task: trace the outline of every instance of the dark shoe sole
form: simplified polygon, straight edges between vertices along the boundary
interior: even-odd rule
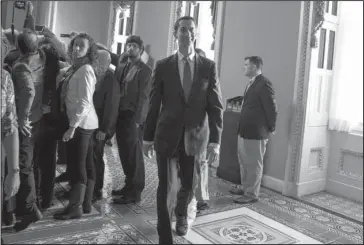
[[[244,191],[240,190],[229,190],[229,193],[235,195],[243,195],[246,193]]]
[[[113,199],[113,203],[116,204],[126,204],[137,203],[141,201],[141,199],[131,199],[123,198],[119,198],[117,199]]]
[[[208,203],[203,203],[199,204],[198,202],[197,206],[197,210],[200,211],[209,209],[210,207]]]
[[[255,203],[259,201],[258,199],[243,200],[236,200],[235,198],[234,203],[241,204],[248,204]]]

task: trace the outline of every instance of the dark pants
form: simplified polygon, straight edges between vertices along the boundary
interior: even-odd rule
[[[168,179],[168,170],[171,159],[172,158],[162,153],[157,152],[156,157],[157,157],[158,173],[159,183],[157,191],[157,209],[158,223],[157,227],[160,243],[167,244],[173,244],[171,225],[167,201],[168,187],[169,182]],[[193,182],[194,166],[195,156],[187,156],[185,152],[184,137],[181,137],[181,140],[177,149],[173,157],[178,158],[179,166],[179,177],[181,181],[181,187],[177,196],[177,204],[175,210],[176,216],[183,216],[187,217],[188,206],[193,197]]]
[[[63,164],[66,165],[67,163],[66,147],[66,143],[61,140],[58,140],[57,148],[58,162],[59,164]]]
[[[105,145],[108,138],[104,140],[97,140],[96,137],[96,133],[98,132],[95,132],[92,137],[93,141],[94,150],[93,154],[94,164],[95,164],[96,176],[95,191],[101,191],[103,188],[104,178],[105,164],[103,158]]]
[[[37,196],[41,197],[43,204],[47,206],[51,205],[51,202],[53,197],[53,193],[55,176],[56,160],[57,138],[56,130],[53,123],[46,113],[43,118],[42,129],[43,132],[41,138],[42,142],[40,151],[40,155],[37,157],[37,161],[34,163],[39,167],[34,171],[38,171],[38,178],[36,178]]]
[[[39,138],[41,127],[41,121],[39,121],[31,124],[32,127],[31,134],[28,138],[21,133],[19,133],[19,146],[20,152],[19,156],[20,178],[20,185],[19,190],[16,196],[17,202],[17,208],[20,212],[25,214],[34,211],[36,208],[36,190],[34,174],[33,163],[37,160],[34,156],[39,156],[39,152],[34,152],[35,149],[39,150],[39,147],[36,147],[36,143],[40,144]],[[33,162],[33,157],[35,158]]]
[[[131,197],[139,198],[145,186],[145,174],[144,157],[142,151],[142,147],[140,139],[140,130],[142,129],[136,127],[135,114],[131,111],[120,111],[117,121],[116,128],[116,137],[120,158],[125,176],[126,176],[125,183],[125,188]]]
[[[91,138],[93,134],[94,130],[88,130],[77,127],[75,131],[74,136],[71,140],[68,141],[66,145],[67,149],[67,160],[70,176],[70,180],[72,185],[78,183],[86,185],[88,179],[95,181],[96,177],[94,164],[93,159],[93,144]]]

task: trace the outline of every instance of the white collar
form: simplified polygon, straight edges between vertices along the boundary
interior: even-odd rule
[[[256,77],[262,74],[263,73],[260,73],[250,79],[250,82],[253,83],[255,81]]]
[[[188,57],[192,62],[193,60],[193,59],[195,56],[195,52],[193,49],[192,51],[188,56]],[[178,56],[179,60],[181,60],[185,57],[178,49]]]

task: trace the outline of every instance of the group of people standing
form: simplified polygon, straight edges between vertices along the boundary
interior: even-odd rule
[[[34,32],[34,20],[32,14],[32,6],[30,1],[27,6],[27,14],[24,28],[19,34],[15,29],[14,33],[3,31],[2,39],[4,46],[13,46],[11,50],[2,48],[2,96],[7,101],[2,102],[2,142],[4,174],[3,178],[5,198],[3,219],[5,224],[9,225],[13,224],[16,231],[24,230],[32,223],[42,219],[42,212],[52,206],[57,149],[64,146],[64,151],[58,151],[66,160],[69,183],[71,187],[68,195],[69,203],[65,209],[55,214],[53,218],[62,220],[80,218],[83,213],[90,213],[93,201],[102,198],[104,167],[103,157],[105,144],[115,134],[119,149],[119,154],[126,177],[124,189],[114,191],[114,202],[124,204],[140,201],[145,182],[144,163],[140,133],[144,124],[147,110],[150,85],[151,68],[141,60],[141,55],[144,50],[144,44],[139,36],[130,36],[126,42],[126,52],[120,55],[115,55],[93,40],[91,36],[85,33],[73,33],[68,48],[46,26],[41,33]],[[116,67],[115,73],[109,66],[112,62]],[[22,218],[15,224],[15,215]],[[7,144],[10,134],[12,142]]]
[[[194,48],[196,33],[195,20],[190,16],[179,17],[174,26],[174,36],[179,44],[177,53],[157,62],[154,71],[140,59],[144,49],[143,39],[132,34],[126,41],[126,52],[120,55],[113,54],[102,45],[97,43],[87,33],[73,33],[68,48],[46,27],[41,34],[45,37],[39,40],[35,31],[30,3],[28,10],[25,29],[14,38],[15,49],[6,53],[2,71],[2,92],[5,98],[2,102],[2,139],[5,167],[4,184],[5,204],[16,194],[16,214],[23,217],[14,227],[17,231],[25,229],[32,223],[42,219],[42,211],[52,206],[57,148],[64,144],[70,190],[68,206],[53,217],[62,220],[80,218],[83,213],[90,213],[93,201],[102,198],[104,167],[103,159],[105,143],[115,135],[121,162],[126,179],[122,189],[112,191],[114,204],[125,204],[139,202],[145,185],[144,156],[151,157],[156,153],[159,181],[157,195],[158,234],[160,243],[173,244],[171,224],[171,211],[167,201],[171,175],[170,167],[172,162],[177,164],[181,186],[178,192],[174,212],[176,216],[176,233],[181,236],[186,235],[189,229],[188,216],[188,206],[201,188],[201,183],[207,184],[207,180],[201,181],[203,172],[219,157],[223,119],[223,105],[220,84],[215,63]],[[270,81],[261,75],[262,60],[258,57],[247,57],[245,67],[246,73],[252,80],[246,91],[247,102],[243,101],[242,118],[239,123],[239,156],[249,159],[249,166],[241,159],[243,177],[244,190],[233,190],[233,194],[244,195],[236,202],[243,203],[255,202],[258,198],[262,165],[266,142],[269,134],[275,131],[276,109],[273,90]],[[109,68],[111,63],[116,67],[115,72]],[[7,217],[15,217],[11,209]]]

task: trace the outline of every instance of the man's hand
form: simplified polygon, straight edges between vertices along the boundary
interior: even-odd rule
[[[32,1],[27,1],[26,9],[27,7],[26,12],[27,16],[34,14],[33,13],[34,6],[33,5],[31,2]]]
[[[45,36],[43,37],[49,38],[53,38],[55,35],[46,25],[43,29],[42,33],[41,34]]]
[[[96,139],[100,141],[105,140],[106,136],[106,135],[103,131],[99,130],[98,130],[96,134]]]
[[[154,156],[154,149],[153,144],[150,144],[143,142],[143,152],[146,157],[150,159]]]
[[[8,171],[10,172],[6,175],[4,183],[4,191],[5,195],[4,199],[7,200],[8,200],[17,193],[20,185],[20,179],[19,172],[12,172]]]
[[[45,105],[43,104],[41,108],[42,109],[42,113],[45,114],[47,114],[51,112],[51,107],[49,105]]]
[[[216,161],[219,157],[220,151],[219,147],[210,145],[207,148],[207,154],[208,164],[210,164]]]
[[[31,130],[32,128],[28,120],[19,120],[18,122],[19,126],[19,130],[24,136],[29,137],[31,134]]]
[[[62,139],[65,143],[66,142],[68,141],[74,137],[75,129],[74,127],[70,127],[64,134]]]
[[[140,124],[138,123],[136,123],[136,127],[139,128],[140,126]]]
[[[70,33],[70,37],[68,38],[72,39],[78,35],[80,33],[73,31]]]

